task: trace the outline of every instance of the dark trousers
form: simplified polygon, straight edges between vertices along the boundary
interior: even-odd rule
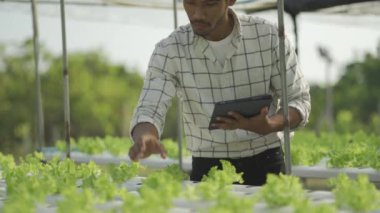
[[[284,155],[281,147],[270,149],[258,154],[251,157],[247,157],[235,159],[225,158],[214,158],[192,157],[192,170],[189,178],[193,181],[201,181],[202,177],[207,174],[212,167],[216,166],[220,169],[222,169],[221,165],[220,160],[226,160],[230,162],[236,169],[237,173],[243,172],[243,180],[245,185],[251,185],[260,186],[266,183],[266,176],[270,173],[274,174],[285,173]]]

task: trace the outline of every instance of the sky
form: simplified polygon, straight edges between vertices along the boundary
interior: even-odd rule
[[[67,48],[68,53],[78,51],[95,50],[100,49],[104,51],[106,56],[113,62],[136,68],[143,76],[155,44],[170,34],[174,27],[173,14],[172,10],[117,7],[94,7],[74,6],[66,5],[66,14]],[[336,82],[343,73],[345,65],[354,60],[361,60],[366,53],[376,54],[378,45],[380,41],[380,16],[363,15],[357,16],[323,14],[319,13],[302,13],[297,20],[299,31],[299,60],[306,79],[311,84],[324,84],[326,76],[326,64],[317,51],[318,46],[322,46],[328,49],[333,60],[330,70],[331,81]],[[17,45],[27,38],[31,38],[33,34],[30,4],[10,3],[0,3],[0,42],[7,44]],[[60,55],[62,50],[60,12],[59,5],[38,5],[38,19],[40,42],[49,50],[55,54]],[[276,10],[252,14],[267,19],[274,23],[278,22]],[[290,40],[294,43],[293,27],[289,17],[285,17],[285,28]],[[180,10],[178,14],[178,21],[179,25],[187,24],[188,20],[184,11]]]

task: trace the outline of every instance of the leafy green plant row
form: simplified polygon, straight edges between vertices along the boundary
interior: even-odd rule
[[[100,212],[97,206],[118,200],[121,205],[103,210],[101,212],[168,212],[173,206],[173,200],[179,198],[184,199],[188,202],[207,202],[206,207],[198,210],[205,212],[252,212],[255,205],[259,202],[263,202],[275,210],[287,206],[293,208],[294,212],[336,212],[340,209],[350,209],[357,212],[366,212],[380,209],[380,193],[366,176],[359,176],[357,180],[351,180],[346,175],[342,174],[330,181],[335,197],[335,203],[316,204],[307,199],[307,194],[298,178],[293,176],[279,175],[269,175],[267,183],[256,193],[243,197],[231,193],[232,183],[242,183],[242,173],[237,173],[234,167],[227,161],[222,161],[222,170],[213,169],[197,184],[183,184],[183,181],[188,179],[187,175],[174,165],[154,172],[145,178],[137,193],[129,192],[127,187],[123,187],[124,182],[136,176],[144,168],[135,163],[128,165],[124,163],[117,165],[112,165],[107,169],[103,169],[92,162],[85,164],[76,164],[70,159],[61,161],[56,158],[49,162],[43,162],[43,155],[37,153],[20,160],[20,163],[16,164],[12,156],[5,156],[0,154],[0,161],[1,179],[5,179],[7,196],[0,212],[35,212],[38,204],[46,205],[47,196],[60,196],[54,204],[57,212]]]
[[[339,168],[350,167],[354,167],[363,168],[368,167],[380,170],[380,136],[368,134],[362,131],[360,131],[353,133],[340,134],[334,133],[322,133],[318,138],[313,132],[307,131],[300,131],[295,134],[293,139],[291,148],[292,162],[295,165],[305,165],[309,166],[317,164],[325,157],[327,160],[327,166]]]
[[[313,132],[309,131],[297,131],[292,142],[291,151],[292,161],[293,165],[301,165],[310,166],[318,164],[322,159],[326,159],[328,167],[342,168],[347,167],[357,167],[359,168],[368,167],[380,170],[380,136],[374,135],[370,135],[361,131],[353,133],[338,134],[325,132],[318,136]],[[83,137],[76,140],[72,139],[71,144],[72,149],[80,151],[89,154],[99,154],[108,152],[116,156],[127,155],[132,142],[129,138],[121,138],[108,136],[104,138],[95,137],[97,138]],[[168,156],[174,159],[178,159],[178,143],[170,139],[164,139],[162,142],[168,152]],[[57,141],[56,146],[60,151],[65,151],[65,141]],[[184,156],[190,156],[189,152],[184,143],[182,152]]]
[[[103,138],[97,137],[83,137],[76,139],[71,139],[71,149],[74,150],[89,154],[101,154],[105,152],[108,152],[115,156],[128,155],[129,149],[133,143],[130,138],[123,138],[107,136]],[[161,141],[165,147],[168,153],[169,158],[178,159],[179,153],[178,144],[171,139],[165,139]],[[57,149],[64,152],[66,150],[66,146],[65,141],[57,141],[56,145]],[[186,148],[186,143],[183,146],[182,152],[185,157],[190,155]]]

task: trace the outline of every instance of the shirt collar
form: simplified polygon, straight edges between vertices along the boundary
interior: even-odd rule
[[[190,44],[194,44],[194,49],[200,53],[211,59],[211,60],[215,62],[217,60],[213,53],[207,40],[201,36],[195,34],[190,25],[190,35],[189,33]],[[228,13],[233,15],[234,21],[234,27],[233,32],[234,34],[231,42],[234,48],[228,51],[226,55],[227,58],[231,58],[238,46],[242,39],[241,23],[235,11],[231,8],[229,8]]]

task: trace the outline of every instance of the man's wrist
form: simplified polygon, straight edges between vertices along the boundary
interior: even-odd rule
[[[283,130],[284,128],[284,117],[282,115],[278,114],[275,115],[269,118],[268,122],[269,130],[270,128],[270,133],[274,132],[278,132]]]
[[[135,126],[132,130],[131,135],[133,140],[134,140],[144,134],[148,133],[155,136],[158,140],[158,132],[154,125],[151,123],[147,122],[143,122],[135,125]]]

